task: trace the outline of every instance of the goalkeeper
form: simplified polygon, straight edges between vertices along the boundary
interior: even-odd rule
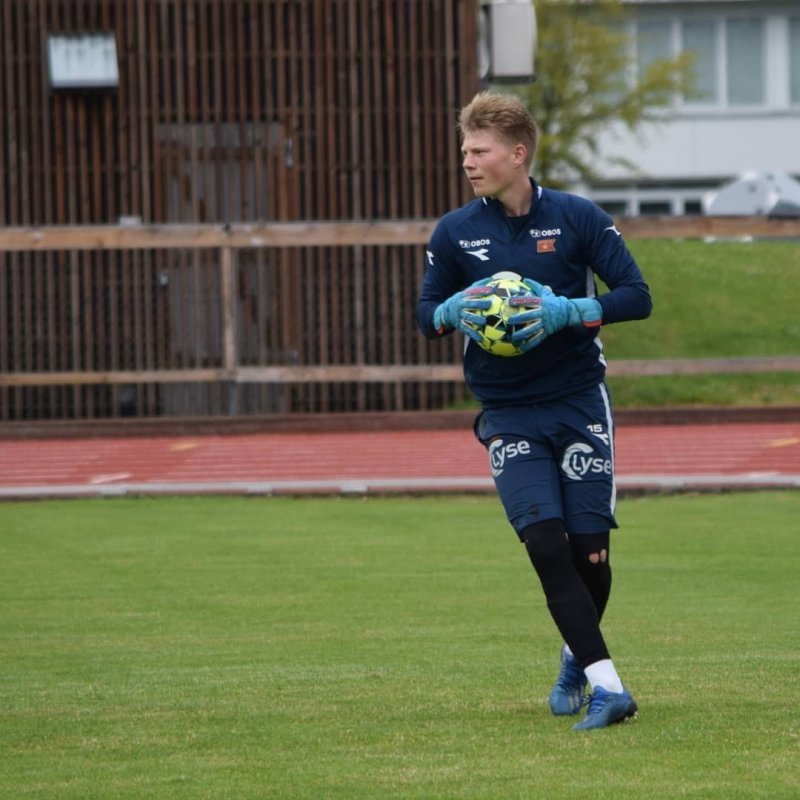
[[[601,325],[648,317],[652,307],[648,286],[610,217],[592,202],[577,196],[543,188],[528,176],[539,136],[536,124],[517,97],[481,92],[460,112],[459,123],[463,168],[477,198],[442,217],[430,238],[417,312],[418,324],[424,336],[433,339],[458,331],[467,335],[464,363],[465,380],[483,408],[475,421],[475,433],[488,452],[491,472],[508,518],[524,547],[541,583],[550,614],[562,638],[560,670],[548,700],[555,715],[576,715],[588,703],[585,717],[574,726],[578,730],[601,728],[636,715],[637,705],[615,668],[600,626],[611,589],[610,530],[615,528],[614,429],[609,394],[604,380],[606,363],[599,335]],[[507,359],[482,350],[468,322],[480,324],[479,310],[487,306],[485,283],[495,272],[512,270],[524,277],[531,294],[513,300],[521,309],[508,322],[518,326],[513,340],[524,353]],[[598,295],[596,277],[609,289]]]

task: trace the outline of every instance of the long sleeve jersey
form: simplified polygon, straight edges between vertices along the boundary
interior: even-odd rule
[[[509,219],[497,199],[479,198],[443,216],[435,227],[426,254],[426,267],[417,308],[418,327],[428,339],[440,336],[432,321],[437,305],[478,280],[509,270],[551,287],[554,293],[569,298],[596,297],[602,307],[602,324],[646,318],[653,308],[649,291],[640,270],[609,215],[592,202],[575,195],[543,189],[532,180],[533,198],[528,217]],[[552,335],[526,354],[506,358],[488,353],[465,337],[464,372],[468,387],[484,407],[547,402],[596,385],[604,378],[606,364],[597,328],[568,327]],[[603,282],[609,291],[598,296],[595,276]]]

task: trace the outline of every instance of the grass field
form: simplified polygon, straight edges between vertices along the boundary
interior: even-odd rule
[[[631,724],[584,734],[571,732],[572,719],[553,718],[545,705],[560,646],[528,564],[494,497],[279,499],[215,498],[82,500],[0,505],[0,710],[0,798],[563,798],[771,800],[800,797],[800,763],[798,599],[800,492],[625,498],[612,548],[616,584],[604,629],[624,679],[639,701],[642,715]]]

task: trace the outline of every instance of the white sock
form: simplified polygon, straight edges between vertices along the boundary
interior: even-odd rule
[[[564,643],[564,650],[567,655],[571,657],[575,657],[571,650],[568,644]]]
[[[608,691],[618,693],[623,691],[623,686],[611,659],[605,659],[594,663],[585,668],[585,673],[590,684],[593,690],[599,686]]]

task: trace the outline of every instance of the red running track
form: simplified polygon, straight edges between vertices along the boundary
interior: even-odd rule
[[[237,493],[485,491],[492,488],[486,453],[467,429],[438,431],[418,430],[377,432],[269,433],[251,435],[170,436],[68,440],[0,440],[0,498],[134,494]],[[800,487],[800,422],[625,427],[617,430],[616,455],[617,480],[620,491],[773,487]]]

